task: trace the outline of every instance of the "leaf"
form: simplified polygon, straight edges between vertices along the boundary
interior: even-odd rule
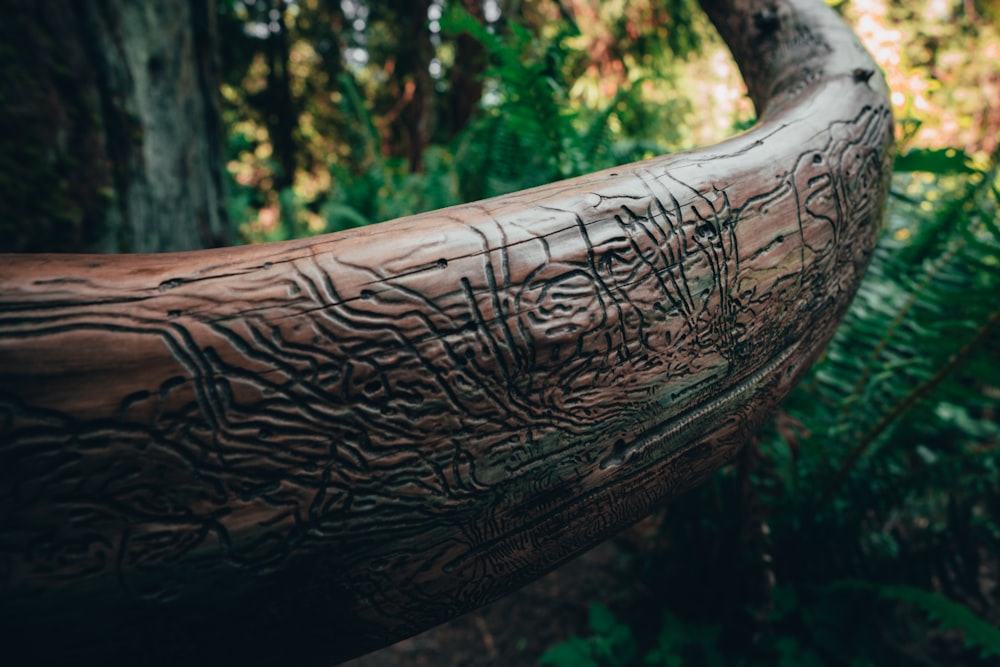
[[[896,172],[912,172],[917,171],[938,174],[969,174],[978,172],[971,164],[971,158],[962,150],[954,148],[946,148],[944,149],[913,149],[904,154],[897,156],[894,167]]]
[[[776,640],[775,646],[779,654],[778,667],[823,667],[824,664],[822,660],[815,652],[808,648],[802,647],[798,640],[792,637],[781,637]]]
[[[595,602],[591,604],[589,612],[589,621],[591,629],[598,634],[605,635],[609,635],[618,623],[613,613],[605,605]]]
[[[880,597],[913,603],[945,630],[957,630],[963,632],[967,646],[978,648],[981,652],[982,657],[994,656],[1000,658],[1000,630],[984,620],[963,604],[953,601],[938,593],[907,586],[881,586],[876,589]]]
[[[557,667],[600,667],[592,657],[589,643],[584,639],[577,637],[572,637],[565,642],[549,648],[539,659],[539,664]]]
[[[980,650],[982,657],[1000,657],[1000,630],[981,618],[966,606],[937,593],[910,586],[896,585],[886,585],[860,580],[843,580],[830,587],[837,588],[870,591],[885,599],[911,603],[923,611],[943,629],[959,631],[964,634],[966,645]]]
[[[769,616],[769,620],[774,621],[780,620],[788,616],[798,609],[799,605],[798,593],[794,587],[789,585],[779,585],[774,590],[772,595],[773,603],[773,608]]]
[[[327,231],[337,231],[354,227],[366,226],[371,222],[361,214],[352,206],[334,201],[329,201],[322,206],[321,212],[323,216],[327,221],[328,227]]]
[[[980,218],[985,226],[997,241],[1000,241],[1000,227],[997,223],[987,211],[980,210]],[[1000,202],[1000,193],[994,187],[993,194],[999,204]]]

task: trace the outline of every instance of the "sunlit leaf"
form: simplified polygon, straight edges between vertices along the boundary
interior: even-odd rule
[[[925,172],[935,174],[969,174],[978,172],[971,164],[971,159],[964,151],[954,148],[947,148],[943,149],[912,149],[905,153],[897,156],[894,167],[896,172]]]

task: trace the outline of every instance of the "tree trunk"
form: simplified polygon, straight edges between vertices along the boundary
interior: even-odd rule
[[[6,49],[0,52],[0,95],[14,103],[3,105],[0,120],[9,131],[0,142],[0,235],[9,250],[144,252],[195,249],[223,245],[229,240],[223,186],[223,136],[218,106],[218,75],[214,52],[214,4],[181,0],[65,2],[17,0],[8,10],[0,27]]]
[[[891,173],[893,129],[887,89],[873,62],[832,10],[812,0],[715,0],[705,3],[743,68],[762,121],[754,130],[714,147],[649,160],[505,196],[326,237],[234,249],[128,257],[5,256],[0,265],[0,626],[9,632],[8,650],[46,662],[142,662],[147,657],[178,664],[330,664],[407,636],[494,599],[620,530],[732,460],[823,348],[846,309],[873,251]]]
[[[298,116],[291,86],[289,37],[287,23],[285,19],[285,4],[283,0],[277,0],[265,6],[278,13],[278,20],[269,19],[270,23],[278,26],[278,30],[272,30],[265,41],[265,51],[267,62],[267,86],[264,92],[261,106],[274,149],[279,168],[274,180],[274,188],[280,191],[293,185],[297,166],[296,129],[298,125]]]
[[[447,128],[446,135],[449,140],[453,139],[464,130],[473,116],[482,98],[483,88],[482,76],[485,69],[486,59],[482,43],[464,31],[454,39],[455,57],[456,66],[452,68],[449,77],[450,88],[448,97],[443,102],[447,109]],[[462,7],[472,16],[481,22],[484,20],[483,3],[479,0],[461,0]]]
[[[405,158],[412,173],[423,170],[423,154],[435,129],[436,113],[436,94],[429,68],[434,52],[427,23],[430,0],[390,0],[372,5],[371,23],[378,21],[381,29],[390,31],[394,39],[392,54],[378,54],[386,58],[384,70],[388,78],[387,88],[392,97],[384,101],[389,106],[380,115],[377,121],[381,129],[381,149],[386,157]]]

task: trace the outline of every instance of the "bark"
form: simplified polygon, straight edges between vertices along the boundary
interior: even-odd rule
[[[389,80],[388,88],[392,95],[389,108],[376,120],[381,127],[381,145],[383,154],[388,157],[400,157],[406,159],[411,172],[420,172],[423,167],[423,154],[433,134],[436,115],[434,82],[429,72],[429,65],[434,53],[427,24],[428,11],[430,0],[394,0],[373,6],[372,20],[379,17],[383,25],[392,24],[398,40],[384,67]]]
[[[482,43],[465,32],[455,37],[455,61],[457,65],[451,69],[449,76],[450,94],[443,102],[447,105],[447,136],[450,141],[466,128],[479,105],[483,90],[482,76],[485,69],[485,55]],[[462,7],[473,17],[483,23],[483,3],[478,0],[461,0]]]
[[[289,39],[283,0],[277,0],[273,3],[264,6],[279,12],[279,19],[275,22],[280,27],[276,32],[272,31],[265,41],[265,51],[268,68],[266,88],[259,103],[268,127],[269,134],[272,140],[275,154],[280,168],[274,179],[275,189],[280,191],[293,185],[297,166],[297,154],[295,133],[298,126],[298,115],[291,87]]]
[[[830,9],[811,0],[718,0],[708,8],[743,66],[764,121],[753,131],[712,148],[663,157],[497,198],[330,236],[252,247],[130,258],[10,256],[0,262],[0,548],[3,559],[0,617],[17,650],[30,646],[38,661],[135,662],[138,655],[175,663],[329,664],[405,637],[498,597],[621,529],[730,461],[801,376],[845,312],[873,250],[891,172],[893,131],[886,88],[871,59]]]
[[[218,74],[214,56],[214,4],[179,0],[68,2],[14,2],[1,27],[7,47],[0,55],[0,90],[5,99],[17,101],[0,112],[5,127],[19,129],[2,138],[4,159],[0,160],[0,200],[3,204],[1,233],[7,250],[47,250],[141,252],[193,249],[222,245],[228,240],[223,187],[222,131],[218,114]]]
[[[408,163],[411,172],[423,171],[423,155],[434,131],[434,123],[436,115],[434,82],[429,72],[429,65],[433,55],[433,48],[426,25],[429,5],[429,0],[410,0],[408,4],[410,33],[406,40],[412,47],[412,52],[402,57],[400,63],[407,79],[413,82],[414,90],[410,103],[405,106],[401,115],[405,130]]]
[[[56,11],[52,3],[23,0],[10,3],[0,24],[0,126],[6,130],[0,133],[0,248],[8,251],[73,250],[100,250],[107,202],[101,195],[111,184],[111,169],[105,153],[100,123],[94,112],[98,102],[93,72],[80,66],[85,57],[68,11]]]

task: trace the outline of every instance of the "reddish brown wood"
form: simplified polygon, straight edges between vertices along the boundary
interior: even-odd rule
[[[4,256],[0,262],[0,619],[16,645],[33,650],[38,661],[320,664],[362,653],[486,603],[612,534],[729,461],[777,405],[830,335],[852,297],[875,243],[891,167],[892,125],[884,80],[850,32],[826,6],[811,0],[718,0],[705,4],[741,64],[763,120],[755,130],[717,146],[638,163],[514,194],[326,237],[225,250],[146,256]]]

